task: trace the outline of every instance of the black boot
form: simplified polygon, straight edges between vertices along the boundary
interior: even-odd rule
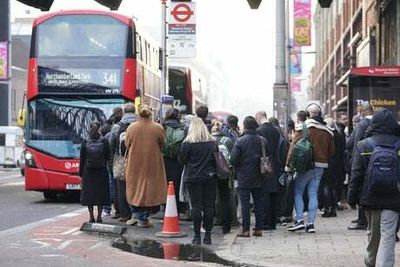
[[[211,245],[211,232],[206,232],[203,240],[203,244],[210,245]]]
[[[325,208],[321,216],[321,217],[326,218],[331,217],[330,214],[330,209],[329,208]]]
[[[199,235],[195,235],[192,241],[192,244],[195,245],[201,245],[201,236]]]

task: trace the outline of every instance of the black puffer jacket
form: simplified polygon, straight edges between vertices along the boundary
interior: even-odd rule
[[[180,153],[178,159],[181,164],[185,166],[184,177],[184,182],[206,182],[212,179],[216,179],[216,164],[214,156],[214,152],[218,151],[218,146],[216,142],[212,141],[210,142],[205,142],[193,143],[183,142]]]
[[[380,144],[393,144],[400,139],[400,127],[397,122],[393,113],[387,110],[383,110],[378,113],[372,118],[371,123],[367,131],[367,136],[368,138],[358,142],[354,149],[351,173],[351,177],[349,185],[348,202],[351,205],[360,204],[365,209],[379,209],[377,210],[386,209],[400,211],[400,192],[392,194],[383,194],[369,193],[367,190],[367,184],[366,173],[371,155],[374,148],[371,143],[371,139]]]
[[[261,138],[267,145],[267,141],[265,138],[258,135],[256,130],[249,130],[244,132],[243,136],[238,139],[235,144],[232,153],[231,162],[235,169],[238,181],[238,188],[261,188],[264,184],[264,180],[261,175],[260,168],[260,160],[262,153]],[[269,155],[269,151],[267,149],[266,153]]]

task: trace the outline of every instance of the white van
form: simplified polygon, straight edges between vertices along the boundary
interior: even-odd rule
[[[0,166],[9,167],[16,167],[20,165],[21,154],[23,151],[23,131],[21,128],[14,126],[0,126]]]

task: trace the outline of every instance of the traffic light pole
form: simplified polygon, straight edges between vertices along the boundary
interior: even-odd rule
[[[11,120],[10,102],[11,72],[11,58],[10,27],[10,0],[2,1],[2,7],[0,10],[0,42],[6,42],[6,59],[4,63],[6,67],[5,72],[5,79],[0,81],[0,126],[8,126]]]

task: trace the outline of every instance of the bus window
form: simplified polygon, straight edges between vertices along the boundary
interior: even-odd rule
[[[147,63],[150,67],[151,65],[151,50],[150,45],[148,42],[147,46],[148,56]]]
[[[147,64],[148,64],[148,52],[147,45],[147,41],[144,41],[145,51],[145,58],[144,63]]]
[[[141,60],[142,55],[141,50],[141,36],[138,34],[136,34],[136,45],[135,49],[136,51],[136,55],[137,59]]]

